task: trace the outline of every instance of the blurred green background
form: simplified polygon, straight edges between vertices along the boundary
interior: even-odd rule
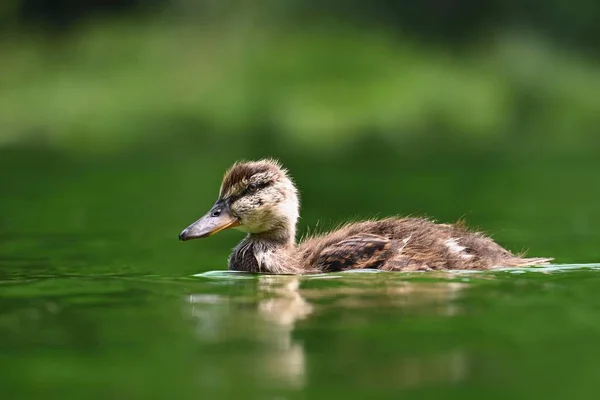
[[[533,2],[456,0],[397,1],[317,0],[3,0],[0,6],[0,384],[4,398],[172,398],[283,398],[397,398],[398,389],[432,398],[585,396],[596,392],[599,322],[596,272],[527,277],[500,273],[475,279],[460,296],[454,282],[399,277],[340,280],[302,281],[302,296],[284,290],[283,303],[262,303],[274,295],[261,280],[205,282],[190,275],[226,269],[227,255],[241,235],[234,231],[182,245],[176,235],[214,203],[224,169],[239,158],[277,157],[289,168],[302,194],[300,234],[324,230],[351,219],[399,214],[428,216],[444,223],[464,218],[467,224],[485,231],[511,250],[555,257],[558,264],[599,262],[600,134],[600,2],[587,0]],[[276,391],[264,387],[279,381]]]

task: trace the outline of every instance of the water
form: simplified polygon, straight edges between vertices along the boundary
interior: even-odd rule
[[[450,169],[408,170],[402,175],[412,194],[389,188],[375,197],[360,190],[348,202],[349,186],[332,187],[329,178],[350,176],[376,186],[390,177],[365,174],[365,164],[331,172],[297,169],[305,195],[303,229],[330,215],[331,225],[353,213],[349,210],[408,213],[425,207],[429,214],[449,219],[469,211],[472,223],[498,234],[494,236],[514,250],[529,247],[531,256],[554,256],[563,263],[541,268],[449,273],[384,273],[369,271],[299,277],[250,275],[225,271],[228,252],[241,236],[231,231],[205,241],[182,244],[177,241],[178,232],[211,205],[225,163],[177,151],[178,157],[149,152],[138,156],[95,160],[65,157],[26,149],[0,153],[0,174],[5,190],[0,202],[0,386],[3,399],[47,398],[243,399],[418,398],[593,398],[600,388],[600,344],[600,270],[596,229],[598,183],[590,179],[595,173],[586,166],[573,167],[579,177],[588,182],[589,196],[575,196],[571,207],[565,193],[541,197],[551,190],[541,183],[562,179],[551,166],[499,170],[493,165],[474,171],[479,182],[486,177],[497,184],[461,188],[462,194],[448,192],[447,182],[459,182],[467,168],[460,165]],[[521,186],[513,180],[517,175],[534,184]],[[565,174],[563,184],[577,186],[577,181]],[[512,194],[504,190],[508,181],[513,185]],[[424,181],[423,189],[415,189],[416,182]]]
[[[214,271],[195,277],[175,277],[116,275],[90,277],[82,274],[4,278],[2,282],[2,388],[12,398],[167,398],[177,393],[177,398],[324,398],[329,396],[392,398],[402,393],[444,398],[463,396],[581,398],[597,389],[597,371],[600,300],[597,295],[600,264],[581,266],[555,266],[529,270],[436,274],[351,273],[302,277],[260,276]]]

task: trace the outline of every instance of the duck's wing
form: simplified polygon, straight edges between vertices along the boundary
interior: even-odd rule
[[[331,272],[352,269],[376,269],[382,266],[392,254],[392,249],[393,241],[384,236],[374,234],[365,233],[354,235],[333,243],[329,243],[320,249],[315,260],[315,267],[324,272]]]

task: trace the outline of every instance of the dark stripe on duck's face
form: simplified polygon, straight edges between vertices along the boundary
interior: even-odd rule
[[[264,182],[256,184],[255,188],[251,188],[247,185],[240,193],[230,195],[229,197],[219,201],[225,201],[230,205],[239,199],[245,196],[256,193],[256,192],[269,186],[274,182]],[[259,201],[260,205],[262,204],[262,201]]]

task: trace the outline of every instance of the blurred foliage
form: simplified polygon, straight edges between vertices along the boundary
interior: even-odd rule
[[[299,29],[266,23],[255,26],[251,11],[241,19],[230,18],[199,25],[188,19],[106,20],[85,24],[68,36],[16,33],[4,35],[0,48],[4,61],[0,66],[0,143],[28,139],[84,149],[119,148],[151,135],[174,133],[183,120],[205,135],[209,131],[236,137],[247,132],[274,129],[292,142],[320,146],[339,145],[363,133],[378,134],[393,142],[426,132],[439,131],[485,142],[501,135],[516,141],[544,141],[547,147],[582,149],[597,139],[597,128],[600,117],[600,72],[594,63],[564,49],[554,47],[530,32],[517,31],[496,35],[460,51],[396,36],[386,29],[364,30],[345,24],[313,25]]]
[[[600,35],[600,28],[596,22],[600,16],[600,4],[593,0],[574,0],[567,3],[560,0],[550,0],[543,3],[495,0],[427,0],[419,2],[387,0],[375,0],[367,2],[358,0],[260,0],[90,0],[83,2],[75,0],[4,0],[0,8],[0,18],[5,21],[12,21],[13,25],[33,23],[62,28],[68,27],[88,17],[100,14],[164,10],[181,15],[189,15],[206,20],[219,18],[224,14],[264,14],[271,20],[293,22],[303,26],[310,19],[326,19],[345,20],[366,27],[390,27],[399,32],[408,32],[431,39],[440,39],[446,42],[469,39],[489,29],[495,30],[508,25],[528,26],[544,32],[555,40],[579,46],[585,46],[590,51],[597,51],[597,39]]]

